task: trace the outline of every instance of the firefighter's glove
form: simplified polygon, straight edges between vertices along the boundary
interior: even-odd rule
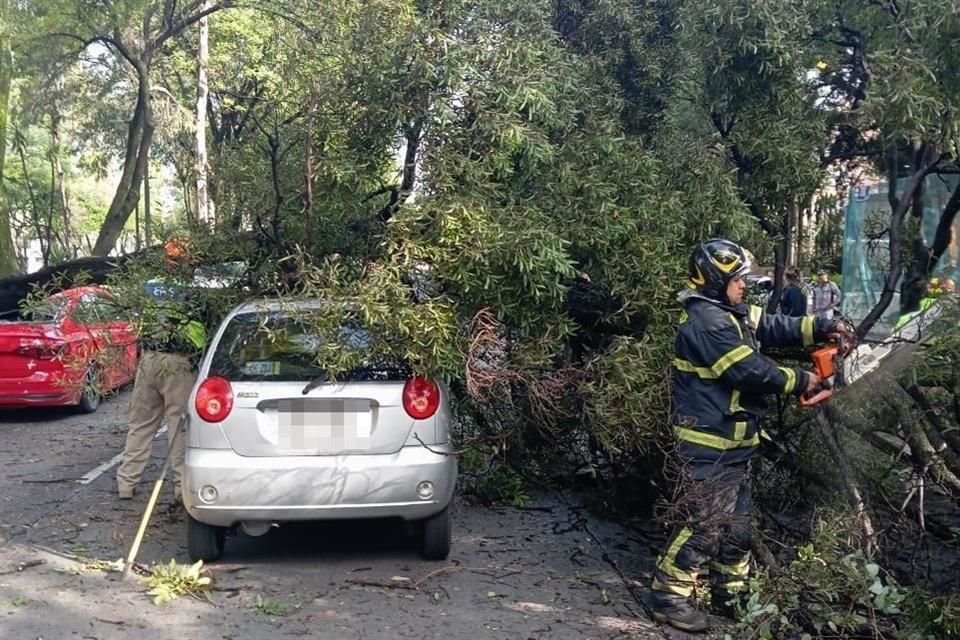
[[[819,391],[820,391],[823,385],[823,381],[818,374],[812,371],[807,371],[807,385],[802,395],[807,396],[812,396]]]
[[[840,352],[842,356],[847,356],[855,349],[858,343],[858,337],[853,327],[846,321],[840,318],[835,318],[831,324],[827,331],[827,337],[829,341],[837,343],[840,348]]]

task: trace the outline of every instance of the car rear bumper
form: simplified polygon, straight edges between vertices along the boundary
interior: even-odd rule
[[[0,407],[53,406],[76,405],[79,401],[80,395],[79,391],[73,390],[69,391],[60,386],[49,384],[32,384],[0,380]]]
[[[405,447],[395,454],[366,455],[277,457],[242,457],[231,450],[187,449],[183,494],[186,510],[198,521],[217,526],[231,526],[243,521],[290,521],[398,517],[409,520],[426,518],[444,509],[452,498],[457,475],[457,463],[451,447],[438,445],[429,450],[422,446]],[[433,484],[433,494],[427,498],[420,498],[416,488],[424,480]],[[200,498],[203,487],[216,488],[216,499],[204,501]]]

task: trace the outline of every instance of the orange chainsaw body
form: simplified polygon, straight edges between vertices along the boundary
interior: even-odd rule
[[[815,371],[822,381],[821,388],[809,395],[804,393],[799,400],[801,406],[808,407],[814,406],[829,399],[833,395],[832,386],[833,376],[835,375],[840,351],[840,347],[835,344],[830,344],[813,351],[811,357]]]

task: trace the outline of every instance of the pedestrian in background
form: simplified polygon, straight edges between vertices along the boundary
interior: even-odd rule
[[[780,305],[782,314],[792,317],[801,317],[807,315],[807,296],[802,285],[802,277],[798,267],[789,267],[786,271],[786,284],[781,299]]]
[[[839,309],[842,298],[841,292],[838,286],[830,280],[829,273],[825,270],[821,269],[818,273],[818,281],[813,285],[812,298],[812,313],[817,315],[822,314],[831,319]]]

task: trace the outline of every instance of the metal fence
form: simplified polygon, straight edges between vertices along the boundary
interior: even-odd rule
[[[889,265],[889,238],[888,234],[890,207],[887,196],[887,183],[883,181],[875,184],[864,184],[853,189],[845,212],[845,226],[843,252],[842,289],[843,293],[842,312],[857,322],[865,317],[880,298]],[[928,176],[925,186],[925,205],[922,223],[922,233],[928,245],[932,243],[940,215],[957,183],[958,176]],[[935,275],[956,279],[960,273],[960,248],[954,240],[936,268]],[[899,295],[895,294],[894,299],[876,327],[877,331],[889,332],[899,316]],[[960,219],[953,228],[955,239],[960,237]],[[905,190],[908,179],[902,179],[898,186],[898,192]]]

